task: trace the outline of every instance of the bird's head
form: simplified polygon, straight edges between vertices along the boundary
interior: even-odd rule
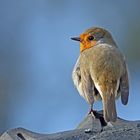
[[[92,47],[93,47],[99,43],[106,43],[111,42],[109,43],[114,43],[113,39],[112,38],[110,33],[106,30],[102,28],[97,27],[93,27],[86,30],[86,31],[82,33],[79,37],[75,37],[71,38],[72,40],[79,41],[80,43],[80,52],[84,52],[83,51]]]

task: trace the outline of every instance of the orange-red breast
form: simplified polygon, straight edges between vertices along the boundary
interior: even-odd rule
[[[126,105],[128,101],[129,91],[129,87],[128,74],[126,65],[124,57],[118,48],[110,33],[106,30],[102,28],[94,27],[91,28],[87,30],[78,37],[70,38],[73,40],[79,41],[80,43],[80,54],[78,59],[75,65],[72,75],[74,83],[80,94],[89,104],[90,106],[90,113],[94,112],[92,108],[94,101],[101,99],[102,99],[103,106],[103,110],[104,118],[106,122],[115,122],[117,117],[116,107],[115,103],[115,99],[119,97],[121,94],[121,100],[124,105]]]

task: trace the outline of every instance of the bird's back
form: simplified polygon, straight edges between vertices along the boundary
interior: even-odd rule
[[[114,47],[110,47],[109,45],[105,44],[99,45],[101,46],[96,46],[91,48],[87,50],[81,54],[81,58],[80,63],[81,63],[81,67],[88,69],[88,71],[90,71],[91,76],[94,81],[99,80],[101,81],[108,80],[108,82],[116,79],[122,75],[123,71],[123,64],[124,62],[123,57],[118,48]]]

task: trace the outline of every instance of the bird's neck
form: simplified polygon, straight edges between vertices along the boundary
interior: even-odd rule
[[[97,41],[96,45],[101,44],[108,44],[112,46],[113,44],[113,46],[117,46],[114,40],[112,39],[114,38],[102,38],[98,41]]]

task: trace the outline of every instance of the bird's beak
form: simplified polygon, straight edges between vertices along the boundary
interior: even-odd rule
[[[74,38],[70,38],[73,40],[81,42],[81,41],[80,37],[72,37]]]

